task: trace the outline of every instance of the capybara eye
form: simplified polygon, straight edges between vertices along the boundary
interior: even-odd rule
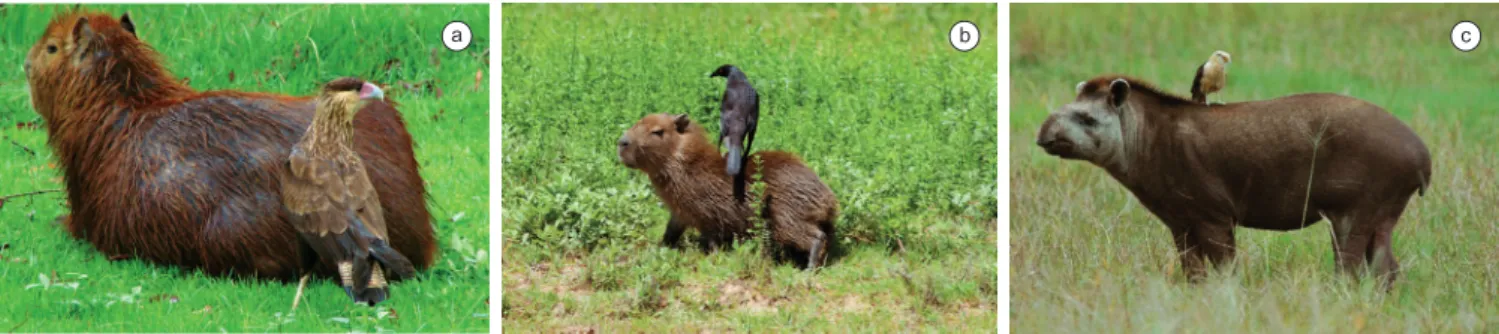
[[[656,130],[652,132],[653,135],[658,136],[658,137],[663,135],[664,134],[664,130]]]
[[[57,47],[54,45],[48,45],[47,47],[47,51],[49,54],[56,53],[57,51]]]

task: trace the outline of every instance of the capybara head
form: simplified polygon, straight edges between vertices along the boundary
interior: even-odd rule
[[[691,121],[687,114],[678,115],[652,114],[644,117],[633,126],[625,131],[618,141],[617,148],[620,161],[627,167],[650,171],[658,168],[683,149],[683,143],[692,140],[692,136],[703,136],[703,129]]]
[[[1043,124],[1038,135],[1037,144],[1049,154],[1066,159],[1076,159],[1089,161],[1102,165],[1115,160],[1123,154],[1122,117],[1129,106],[1127,99],[1131,86],[1125,79],[1117,79],[1112,81],[1106,89],[1089,82],[1080,83],[1077,88],[1078,94],[1075,101],[1067,104],[1052,112]]]
[[[107,14],[99,13],[69,12],[55,17],[46,29],[44,34],[28,53],[24,66],[31,92],[33,105],[46,120],[55,120],[60,112],[91,108],[86,104],[104,101],[131,100],[138,99],[143,91],[170,89],[175,83],[166,72],[157,65],[159,57],[155,51],[138,39],[135,25],[127,12],[116,19]]]

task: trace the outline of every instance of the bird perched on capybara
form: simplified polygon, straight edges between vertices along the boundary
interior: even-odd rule
[[[1231,61],[1230,55],[1226,52],[1220,50],[1213,53],[1208,60],[1198,67],[1191,89],[1192,97],[1193,101],[1206,104],[1207,102],[1207,95],[1218,91],[1225,87],[1227,67]]]
[[[117,20],[101,13],[70,12],[56,16],[26,57],[25,67],[33,105],[47,125],[48,140],[62,168],[71,214],[60,218],[72,236],[88,242],[108,256],[137,257],[154,263],[200,269],[207,274],[274,278],[290,282],[309,269],[324,277],[334,277],[331,267],[305,268],[302,261],[305,253],[283,205],[279,178],[286,173],[291,148],[313,120],[314,104],[310,98],[227,91],[198,92],[178,82],[161,64],[157,52],[137,37],[137,27],[127,13]],[[356,146],[384,210],[392,247],[409,258],[420,270],[432,264],[435,243],[423,185],[412,150],[413,142],[398,111],[383,101],[370,102],[354,119]]]
[[[725,77],[727,82],[721,104],[719,144],[723,145],[724,138],[728,139],[726,156],[727,160],[726,173],[735,177],[733,184],[734,194],[739,199],[745,199],[746,176],[743,172],[742,167],[749,154],[757,128],[759,112],[758,92],[752,87],[745,74],[735,66],[727,64],[720,66],[709,77]]]
[[[708,141],[705,130],[685,115],[652,114],[644,117],[621,136],[617,148],[620,160],[627,167],[640,170],[649,177],[654,191],[672,214],[662,243],[675,247],[686,228],[696,229],[710,242],[722,243],[746,235],[753,213],[748,201],[737,200],[725,186],[731,181],[731,177],[721,172],[727,162]],[[762,151],[752,155],[745,167],[745,174],[760,177],[748,180],[751,184],[763,181],[765,185],[761,216],[767,219],[771,237],[776,246],[800,255],[796,260],[808,269],[823,265],[834,239],[838,203],[832,191],[803,163],[793,154],[780,151]]]
[[[341,283],[349,297],[357,303],[375,305],[388,297],[385,267],[396,280],[413,277],[415,270],[410,260],[388,245],[389,237],[378,195],[365,170],[365,165],[355,151],[353,119],[368,102],[381,99],[384,93],[374,85],[355,78],[340,78],[325,85],[316,100],[315,117],[300,140],[292,148],[288,163],[290,173],[281,174],[282,200],[290,214],[288,218],[303,240],[303,244],[312,250],[304,258],[315,264],[336,268]],[[298,299],[308,276],[304,275],[298,289]]]
[[[1389,288],[1398,274],[1398,263],[1392,251],[1391,234],[1411,196],[1424,192],[1432,177],[1430,154],[1421,139],[1401,121],[1377,105],[1347,96],[1321,93],[1292,95],[1268,100],[1212,105],[1199,104],[1161,91],[1138,79],[1105,75],[1080,83],[1075,101],[1056,109],[1040,128],[1037,144],[1048,153],[1066,159],[1085,160],[1102,168],[1123,185],[1170,229],[1185,273],[1195,282],[1205,274],[1203,260],[1220,266],[1231,261],[1235,251],[1234,228],[1239,227],[1285,231],[1303,228],[1326,218],[1332,222],[1337,267],[1356,275],[1370,268]]]

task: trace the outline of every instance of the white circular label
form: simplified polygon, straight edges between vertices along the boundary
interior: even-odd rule
[[[442,33],[442,42],[449,50],[456,51],[460,51],[466,49],[472,41],[472,36],[470,28],[466,23],[459,21],[454,21],[446,25]]]
[[[1454,26],[1451,37],[1453,45],[1460,51],[1467,52],[1476,48],[1479,44],[1481,38],[1479,29],[1477,25],[1470,21],[1463,21]]]
[[[974,49],[978,44],[980,40],[980,33],[977,27],[974,23],[967,21],[958,21],[951,29],[949,35],[950,44],[957,50],[965,52]]]

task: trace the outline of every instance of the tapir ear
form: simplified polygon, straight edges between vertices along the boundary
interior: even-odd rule
[[[1075,90],[1075,94],[1080,94],[1082,93],[1084,88],[1086,87],[1087,81],[1081,81],[1076,85]]]
[[[1110,83],[1110,92],[1109,101],[1111,106],[1118,107],[1122,105],[1126,100],[1130,91],[1129,83],[1123,79],[1116,79]]]
[[[128,11],[123,13],[120,19],[121,25],[123,29],[130,33],[134,36],[137,36],[135,26],[129,15]]]
[[[686,133],[691,121],[686,113],[676,116],[674,121],[677,133]]]

